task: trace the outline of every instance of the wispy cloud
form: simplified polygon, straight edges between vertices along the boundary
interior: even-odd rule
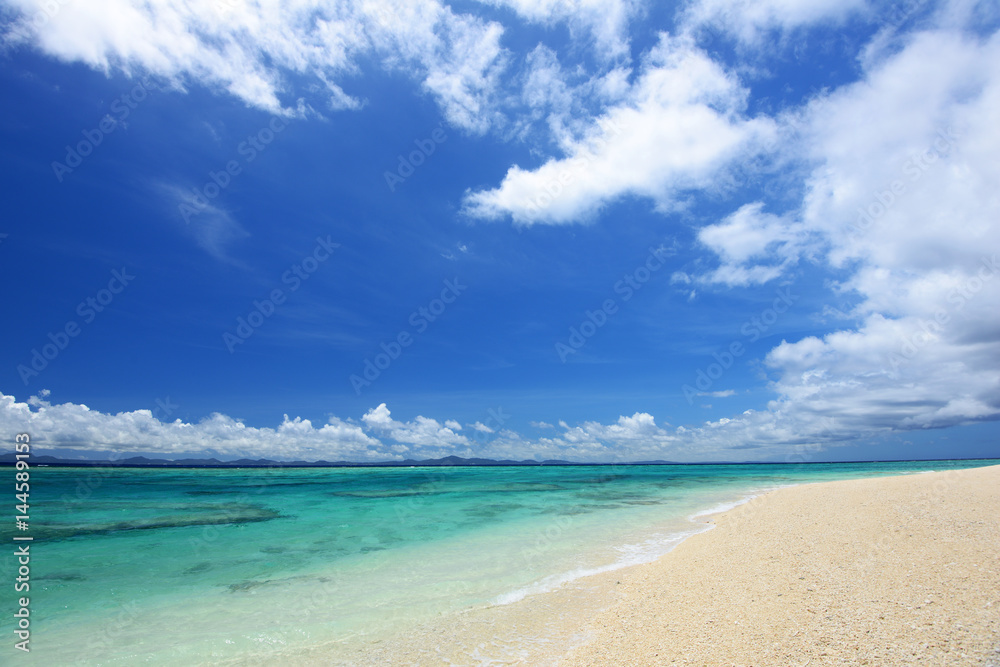
[[[233,257],[231,253],[232,245],[250,236],[249,232],[239,223],[229,211],[211,202],[194,203],[190,190],[174,185],[160,184],[157,189],[164,196],[168,212],[167,219],[175,220],[180,231],[194,240],[198,247],[217,260],[245,268],[244,263]],[[190,215],[182,215],[181,210],[190,210]]]
[[[719,31],[729,35],[745,46],[764,47],[767,38],[775,34],[782,38],[797,29],[820,24],[839,25],[850,17],[864,12],[868,7],[867,0],[695,0],[687,5],[683,13],[682,24],[684,30],[698,31],[709,29]]]
[[[66,62],[82,62],[101,71],[145,72],[164,78],[180,91],[194,84],[229,94],[256,108],[283,115],[301,114],[299,100],[308,93],[299,82],[304,76],[325,91],[325,99],[309,100],[317,109],[359,109],[363,101],[343,88],[364,60],[373,59],[389,71],[400,71],[416,80],[439,104],[452,124],[481,133],[492,123],[490,104],[495,78],[504,65],[500,39],[502,27],[467,14],[456,14],[451,8],[433,0],[401,0],[393,3],[307,1],[246,3],[233,0],[204,0],[192,2],[110,0],[104,3],[60,3],[58,12],[49,13],[45,0],[20,0],[13,9],[13,20],[2,31],[6,43],[27,44]]]

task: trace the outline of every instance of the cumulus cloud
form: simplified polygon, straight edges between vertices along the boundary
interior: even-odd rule
[[[836,422],[840,430],[851,432],[869,432],[889,429],[908,430],[946,427],[1000,416],[1000,340],[968,344],[956,339],[957,328],[918,318],[889,319],[873,314],[857,331],[838,331],[821,338],[810,337],[794,343],[784,343],[768,354],[767,363],[782,373],[776,385],[785,409],[801,415],[829,418]]]
[[[759,205],[745,206],[724,221],[700,230],[699,239],[719,256],[721,267],[707,279],[728,284],[745,284],[775,278],[804,257],[842,272],[832,292],[856,304],[846,316],[857,322],[853,328],[780,344],[766,356],[777,398],[754,423],[791,424],[805,438],[822,421],[825,431],[846,438],[888,430],[939,428],[1000,417],[1000,272],[995,253],[1000,246],[1000,202],[994,192],[1000,176],[1000,133],[994,119],[1000,96],[1000,33],[983,36],[949,26],[910,34],[896,50],[868,60],[862,80],[812,100],[800,117],[801,142],[797,144],[811,164],[800,209],[779,217],[765,214]]]
[[[610,108],[581,140],[566,145],[566,158],[552,159],[532,171],[513,166],[498,188],[469,194],[465,210],[486,219],[510,216],[517,224],[564,224],[589,219],[615,198],[628,195],[648,196],[666,213],[678,192],[704,184],[708,175],[722,173],[729,156],[743,154],[777,137],[772,147],[786,165],[802,164],[801,203],[773,213],[757,200],[698,230],[698,242],[720,261],[716,269],[674,272],[671,283],[749,286],[785,277],[803,261],[838,272],[838,279],[829,283],[834,297],[844,297],[855,307],[843,316],[855,322],[853,329],[782,343],[765,358],[776,397],[767,409],[672,434],[647,432],[645,440],[666,447],[781,447],[848,442],[877,432],[945,427],[1000,417],[1000,283],[995,253],[1000,246],[1000,204],[994,189],[1000,178],[1000,133],[994,119],[1000,97],[1000,33],[985,33],[970,21],[975,12],[951,11],[961,3],[943,3],[935,15],[941,24],[900,36],[893,45],[864,50],[861,80],[815,97],[804,108],[771,121],[741,117],[741,86],[688,40],[664,37],[627,93],[629,101]],[[749,43],[767,29],[789,30],[826,21],[839,21],[862,9],[862,3],[700,3],[694,3],[686,17],[694,24],[744,25],[737,37]],[[670,118],[676,127],[687,113],[704,121],[697,133],[722,142],[692,149],[674,171],[629,144],[638,135],[663,154],[664,136],[643,121]],[[614,439],[606,429],[561,425],[566,432],[551,444],[595,448]],[[671,80],[669,101],[652,94],[658,80]],[[641,175],[631,175],[629,165],[637,165]]]
[[[845,385],[834,390],[820,383],[821,397],[804,406],[792,385],[782,388],[783,396],[764,409],[689,427],[658,424],[651,414],[638,412],[608,424],[591,420],[572,426],[561,420],[554,435],[533,439],[510,429],[475,430],[487,437],[467,439],[436,420],[420,416],[409,422],[394,421],[385,403],[366,412],[359,423],[333,416],[320,426],[300,417],[285,417],[277,427],[253,427],[224,414],[215,413],[198,422],[162,421],[147,409],[108,415],[79,404],[50,402],[45,391],[22,402],[0,393],[0,437],[12,443],[15,433],[30,433],[36,452],[73,450],[99,457],[116,458],[116,454],[144,453],[176,458],[183,456],[214,456],[224,460],[248,457],[282,460],[377,461],[435,458],[451,455],[520,460],[562,460],[588,462],[624,462],[646,460],[700,461],[732,460],[734,450],[748,450],[752,459],[810,460],[826,449],[856,442],[865,434],[881,431],[931,428],[965,418],[976,409],[985,415],[997,410],[997,402],[978,399],[956,379],[951,400],[941,400],[937,388],[904,379],[911,400],[901,400],[896,385],[888,382],[868,395],[875,405],[869,410],[851,397],[858,385]],[[826,342],[808,338],[795,348],[779,348],[771,361],[803,369],[802,393],[812,391],[811,380],[823,383],[808,355],[824,353]],[[995,383],[993,396],[997,396],[995,376],[984,373],[982,381]],[[945,347],[928,354],[946,354]],[[714,394],[730,395],[732,390]]]
[[[587,421],[580,425],[571,427],[564,422],[560,422],[563,432],[559,436],[539,439],[539,444],[563,454],[570,454],[586,460],[601,460],[608,461],[635,460],[662,456],[669,452],[676,453],[680,440],[676,435],[657,425],[653,415],[637,412],[630,417],[621,415],[617,422],[605,425],[595,421]]]
[[[362,416],[362,420],[367,427],[377,433],[382,434],[400,443],[420,447],[452,447],[458,445],[469,445],[469,439],[454,432],[461,429],[460,423],[448,419],[444,425],[433,419],[419,416],[413,422],[401,422],[391,419],[391,413],[384,402]]]
[[[47,448],[74,449],[96,452],[146,452],[170,455],[198,452],[230,458],[245,456],[278,458],[288,460],[299,458],[335,460],[351,459],[370,460],[383,456],[381,442],[366,435],[359,426],[334,417],[321,426],[314,426],[309,420],[285,418],[276,428],[255,428],[223,414],[215,413],[197,423],[160,421],[149,409],[110,414],[92,410],[85,405],[69,403],[53,404],[41,393],[21,403],[12,396],[0,394],[0,429],[5,434],[30,433],[33,443]]]
[[[811,178],[802,213],[805,225],[824,234],[832,242],[828,260],[837,267],[857,267],[839,288],[861,298],[854,314],[863,319],[858,329],[783,345],[772,352],[767,362],[781,374],[776,389],[797,407],[827,414],[838,409],[874,425],[888,421],[902,428],[929,428],[1000,417],[1000,282],[994,251],[1000,247],[1000,202],[994,192],[1000,175],[1000,131],[993,119],[1000,97],[1000,34],[983,39],[955,31],[928,31],[913,36],[903,50],[875,65],[864,81],[817,101],[809,111],[809,143],[818,165]],[[801,365],[810,359],[808,376]]]
[[[735,285],[762,284],[779,277],[805,253],[809,240],[809,235],[802,225],[793,223],[763,211],[763,202],[755,202],[744,206],[719,223],[701,228],[698,233],[699,241],[719,256],[722,265],[703,277],[703,281]]]
[[[214,413],[199,422],[163,421],[148,409],[111,414],[93,410],[81,404],[51,402],[46,391],[21,402],[12,396],[0,394],[0,437],[12,443],[15,433],[29,432],[37,452],[74,450],[99,457],[111,457],[115,454],[145,453],[174,458],[182,456],[215,456],[224,460],[247,457],[283,460],[375,461],[434,458],[450,455],[493,458],[609,462],[662,459],[693,461],[727,458],[732,447],[759,440],[763,451],[771,456],[801,442],[791,425],[776,427],[772,414],[710,423],[695,429],[657,424],[652,414],[638,412],[609,424],[591,420],[575,426],[559,421],[561,431],[549,437],[530,439],[515,431],[473,425],[475,432],[483,436],[469,439],[454,432],[455,421],[447,419],[443,422],[421,416],[405,423],[395,420],[384,403],[363,414],[360,423],[331,416],[325,424],[315,426],[309,419],[285,416],[277,428],[253,427],[227,415]]]
[[[625,196],[649,197],[663,211],[677,207],[677,195],[688,190],[709,188],[715,176],[734,161],[759,151],[774,135],[774,122],[764,118],[747,118],[742,115],[746,93],[737,80],[688,39],[662,34],[656,47],[647,54],[640,77],[629,89],[625,100],[593,119],[581,137],[564,143],[564,157],[551,159],[533,170],[513,165],[497,188],[467,193],[464,209],[468,215],[489,220],[509,216],[519,225],[577,223],[591,218],[604,206]]]

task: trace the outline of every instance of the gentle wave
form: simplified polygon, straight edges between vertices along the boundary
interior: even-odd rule
[[[738,500],[732,501],[724,502],[705,510],[696,513],[689,516],[687,520],[694,521],[701,517],[725,512],[744,504],[758,497],[775,490],[797,486],[799,484],[782,484],[759,489],[755,489]]]
[[[668,553],[687,538],[714,528],[714,524],[701,524],[694,528],[648,539],[640,543],[628,544],[616,548],[622,556],[607,565],[589,568],[579,568],[555,575],[551,575],[529,585],[498,596],[489,602],[497,606],[515,603],[529,596],[553,591],[566,584],[579,579],[632,566],[653,562]],[[689,516],[688,520],[695,524],[698,517],[724,512],[746,503],[762,494],[775,489],[796,486],[794,483],[755,491],[737,500],[724,502]]]
[[[709,530],[713,526],[708,525],[687,531],[676,533],[660,538],[652,538],[642,543],[625,545],[616,549],[623,555],[610,564],[591,568],[579,568],[563,573],[546,577],[539,581],[496,597],[489,604],[494,605],[504,605],[514,603],[532,595],[549,592],[575,580],[603,573],[654,561],[667,553],[690,536]]]

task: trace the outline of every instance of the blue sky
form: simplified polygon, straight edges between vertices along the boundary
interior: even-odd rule
[[[994,3],[963,0],[888,4],[863,0],[651,3],[625,0],[358,3],[114,2],[100,6],[6,0],[2,16],[0,163],[6,212],[0,225],[0,269],[7,291],[0,371],[0,436],[30,432],[39,451],[87,457],[129,454],[363,461],[455,455],[593,461],[836,460],[1000,455],[1000,299],[997,107],[1000,103],[1000,18]]]

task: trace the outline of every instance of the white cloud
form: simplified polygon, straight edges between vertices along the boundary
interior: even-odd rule
[[[962,344],[958,339],[962,326],[955,327],[917,318],[888,319],[874,314],[856,331],[835,332],[821,339],[810,337],[793,344],[783,343],[768,354],[767,363],[782,373],[775,386],[781,397],[777,404],[803,418],[822,417],[832,421],[844,432],[868,432],[891,429],[902,430],[946,427],[1000,416],[1000,340]]]
[[[196,423],[161,421],[147,409],[108,415],[77,404],[52,404],[43,391],[23,403],[0,393],[0,437],[12,443],[15,433],[30,432],[36,452],[75,450],[116,459],[112,454],[150,453],[175,458],[182,456],[214,456],[222,459],[249,458],[368,461],[435,458],[450,455],[514,459],[620,462],[662,459],[678,461],[733,460],[735,451],[749,451],[738,459],[813,458],[823,449],[856,442],[861,435],[881,431],[929,428],[968,419],[975,411],[985,416],[997,410],[997,398],[982,401],[954,375],[952,398],[942,401],[935,387],[904,377],[909,399],[902,401],[898,382],[885,382],[869,393],[870,409],[853,398],[857,383],[834,387],[813,369],[816,355],[829,354],[828,347],[849,348],[851,335],[837,334],[838,340],[807,339],[794,346],[779,348],[768,363],[803,369],[801,386],[783,385],[783,396],[764,411],[749,410],[734,418],[725,418],[693,427],[658,425],[651,414],[638,412],[609,424],[589,420],[573,427],[560,420],[561,433],[533,440],[506,428],[492,433],[488,441],[471,442],[432,418],[418,417],[411,422],[394,421],[384,403],[366,413],[359,424],[333,416],[321,427],[306,419],[285,417],[276,428],[252,427],[218,412]],[[993,384],[993,397],[998,397],[996,376],[985,372],[975,380]],[[924,351],[947,364],[947,347]],[[796,393],[820,392],[806,405]],[[712,392],[715,396],[731,395],[731,391]]]
[[[450,123],[477,132],[486,130],[494,120],[490,99],[505,58],[499,43],[503,27],[458,13],[434,0],[328,2],[321,0],[194,0],[190,2],[114,0],[98,3],[75,2],[59,3],[54,11],[47,11],[47,0],[15,0],[10,3],[20,16],[4,27],[3,40],[13,44],[26,43],[51,56],[67,62],[80,62],[104,72],[151,73],[181,89],[193,84],[228,93],[254,107],[281,114],[301,113],[299,80],[305,76],[327,92],[321,108],[357,109],[363,102],[343,90],[363,59],[373,59],[391,71],[402,71],[415,79],[437,100]]]
[[[841,23],[850,16],[866,9],[866,0],[693,0],[683,12],[683,25],[688,29],[710,29],[724,31],[746,45],[760,45],[770,31],[787,32],[799,28],[825,22],[832,24]]]
[[[629,22],[639,11],[640,3],[634,0],[479,0],[485,4],[509,7],[525,20],[549,26],[558,23],[566,23],[576,41],[582,41],[581,32],[594,42],[597,54],[606,59],[628,57],[629,44],[628,31]]]
[[[813,158],[821,164],[812,174],[802,213],[806,224],[828,235],[835,246],[829,258],[837,267],[856,260],[884,268],[923,271],[966,265],[1000,240],[1000,232],[995,224],[996,203],[991,185],[1000,171],[992,152],[1000,139],[992,115],[1000,90],[1000,68],[995,63],[1000,43],[996,35],[984,42],[952,32],[927,32],[914,36],[906,48],[868,73],[866,80],[813,103],[807,116],[806,140]]]
[[[209,201],[195,203],[192,192],[176,186],[162,184],[159,189],[163,193],[169,209],[167,218],[177,220],[178,224],[183,226],[184,233],[192,237],[200,248],[216,259],[232,264],[241,265],[230,254],[231,245],[251,235],[227,210]]]
[[[728,390],[724,390],[708,392],[698,392],[698,396],[706,396],[718,398],[722,398],[729,397],[735,395],[735,390],[730,389]]]
[[[761,284],[778,277],[806,251],[808,235],[802,226],[763,211],[763,203],[757,202],[745,205],[719,223],[703,227],[698,233],[698,240],[718,255],[722,262],[719,267],[704,277],[705,281],[734,285]]]
[[[1000,286],[993,251],[1000,247],[1000,205],[994,185],[1000,181],[1000,132],[994,118],[1000,99],[1000,35],[983,40],[957,31],[930,31],[911,36],[903,50],[874,64],[864,80],[814,102],[807,115],[806,141],[818,165],[810,178],[802,213],[803,224],[831,240],[830,261],[836,267],[855,267],[839,289],[861,297],[854,314],[863,319],[858,329],[781,345],[768,356],[768,362],[780,375],[775,387],[791,409],[834,415],[856,427],[931,428],[1000,417]]]
[[[651,414],[638,412],[610,424],[588,421],[573,427],[560,420],[561,434],[532,440],[510,429],[495,430],[477,423],[472,427],[476,432],[491,433],[490,439],[472,442],[453,431],[453,419],[443,422],[420,416],[410,422],[395,421],[384,403],[362,415],[361,424],[331,416],[321,427],[304,418],[286,416],[276,428],[252,427],[225,414],[215,413],[196,423],[162,421],[147,409],[108,415],[76,403],[53,404],[44,390],[24,403],[0,393],[0,437],[12,443],[15,433],[30,432],[36,452],[75,450],[108,457],[114,454],[148,453],[174,458],[182,456],[213,456],[223,459],[246,458],[369,461],[433,458],[449,455],[538,460],[553,459],[606,462],[663,459],[695,461],[730,457],[729,447],[746,444],[745,438],[764,438],[772,455],[792,440],[791,429],[778,429],[766,414],[755,417],[756,424],[740,424],[739,420],[724,420],[696,429],[660,427]],[[543,428],[554,428],[544,422],[536,422]]]
[[[781,424],[807,438],[821,421],[824,431],[845,439],[879,431],[938,428],[1000,417],[1000,270],[994,253],[1000,246],[1000,205],[995,184],[1000,181],[1000,133],[995,118],[1000,99],[1000,34],[983,37],[953,29],[920,31],[904,39],[899,50],[869,59],[862,80],[815,99],[799,118],[801,139],[792,149],[805,151],[811,166],[800,211],[768,217],[759,206],[740,209],[723,223],[703,229],[698,237],[719,256],[723,266],[708,279],[735,285],[777,277],[805,253],[812,261],[826,261],[845,276],[833,288],[856,304],[848,315],[858,323],[855,329],[780,344],[767,357],[777,398],[753,423]]]
[[[215,413],[198,423],[162,422],[149,409],[110,414],[89,409],[86,405],[68,403],[51,404],[42,393],[26,402],[17,402],[13,396],[0,395],[0,431],[7,434],[26,432],[32,436],[32,442],[43,447],[86,450],[96,452],[146,452],[170,455],[197,452],[231,458],[246,456],[284,459],[369,460],[386,458],[381,443],[365,434],[359,426],[334,418],[318,428],[308,420],[285,418],[277,428],[254,428],[223,414]]]
[[[662,211],[677,207],[677,196],[686,190],[707,188],[713,185],[713,177],[733,161],[758,151],[773,135],[774,124],[766,119],[741,117],[747,91],[691,41],[662,34],[658,44],[647,56],[640,77],[627,93],[627,100],[592,120],[581,138],[564,142],[565,158],[551,159],[532,171],[512,166],[497,189],[468,193],[464,209],[470,216],[493,219],[511,216],[517,225],[578,223],[592,217],[605,205],[625,196],[650,197]]]
[[[554,147],[566,154],[571,153],[578,141],[592,131],[595,116],[604,112],[609,105],[619,105],[626,101],[631,87],[629,81],[632,71],[626,64],[600,64],[592,70],[578,62],[565,66],[559,59],[572,60],[573,56],[564,50],[560,54],[544,44],[538,44],[525,58],[523,69],[514,81],[520,84],[520,93],[507,98],[512,121],[506,134],[511,139]],[[543,121],[545,132],[537,132]]]
[[[521,94],[522,101],[531,111],[531,120],[536,120],[543,117],[547,118],[549,129],[557,141],[569,139],[569,131],[565,126],[574,107],[575,97],[555,52],[540,43],[527,57],[525,74]]]
[[[454,432],[462,427],[454,420],[449,420],[443,425],[433,419],[419,416],[412,422],[400,422],[392,419],[387,404],[383,403],[362,415],[362,420],[368,428],[377,433],[401,443],[418,447],[432,447],[445,448],[470,444],[466,437]]]
[[[650,414],[637,412],[632,417],[620,416],[616,423],[606,425],[593,421],[588,421],[579,426],[571,427],[560,421],[565,432],[555,438],[542,438],[539,442],[544,445],[553,446],[564,452],[569,451],[590,460],[638,460],[646,458],[663,456],[666,452],[673,451],[680,442],[677,436],[656,425],[654,417]]]

